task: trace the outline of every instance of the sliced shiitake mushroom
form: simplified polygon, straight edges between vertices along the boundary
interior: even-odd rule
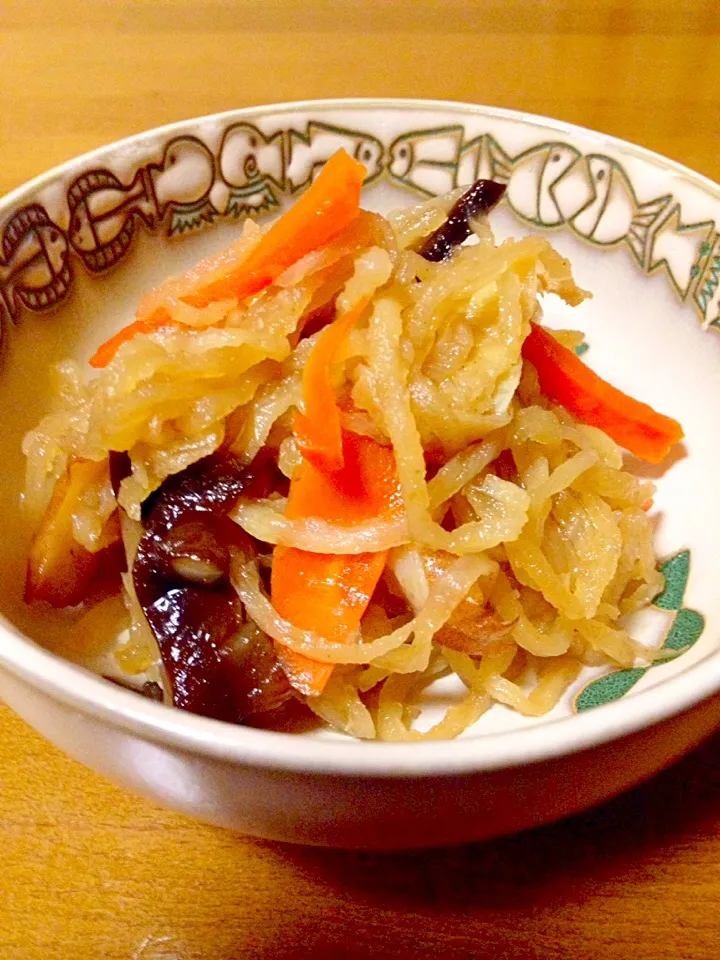
[[[291,692],[268,637],[245,621],[244,610],[228,578],[232,553],[253,554],[254,543],[227,515],[240,497],[267,496],[273,485],[275,465],[266,455],[247,467],[231,454],[222,452],[206,458],[165,482],[144,507],[146,531],[140,541],[132,570],[137,597],[160,648],[176,706],[203,715],[237,723],[252,714],[270,711],[281,705]]]
[[[492,180],[479,179],[461,195],[449,212],[446,221],[424,241],[418,252],[426,260],[436,262],[448,259],[454,249],[466,241],[472,232],[470,222],[479,216],[488,214],[499,202],[506,190],[505,185]]]

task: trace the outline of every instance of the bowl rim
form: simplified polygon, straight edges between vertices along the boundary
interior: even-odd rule
[[[535,726],[453,740],[393,743],[358,741],[342,738],[325,740],[231,724],[202,717],[144,699],[109,682],[39,646],[4,617],[0,615],[0,667],[86,717],[105,722],[128,733],[163,745],[238,765],[292,773],[310,773],[330,776],[429,777],[478,773],[545,761],[595,747],[668,719],[691,708],[720,689],[720,650],[712,653],[653,688],[583,713],[554,719]],[[38,176],[0,198],[0,216],[18,203],[72,172],[111,155],[192,126],[218,124],[233,118],[251,119],[295,111],[330,110],[370,111],[380,109],[425,112],[442,110],[523,122],[611,147],[674,172],[720,199],[720,184],[674,160],[639,145],[574,124],[526,112],[459,101],[404,98],[337,98],[286,102],[235,109],[179,121],[134,134],[71,159]]]

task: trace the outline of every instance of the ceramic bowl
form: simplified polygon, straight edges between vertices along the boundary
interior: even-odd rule
[[[720,504],[712,480],[716,472],[715,409],[720,390],[720,187],[669,160],[627,143],[552,120],[472,105],[426,101],[358,100],[297,103],[235,111],[156,129],[75,159],[0,200],[0,317],[3,323],[0,404],[5,412],[1,450],[0,507],[5,532],[0,541],[0,696],[35,728],[80,761],[120,784],[197,818],[267,838],[335,846],[402,847],[465,841],[530,827],[600,801],[638,782],[690,749],[720,723],[719,593],[717,589]],[[28,535],[18,501],[23,482],[22,436],[47,408],[49,366],[68,354],[82,360],[129,316],[147,288],[233,239],[244,216],[273,216],[309,184],[320,165],[341,145],[368,167],[364,205],[383,211],[489,176],[509,183],[505,200],[493,218],[499,236],[540,231],[572,260],[579,284],[594,291],[594,299],[572,314],[571,325],[586,330],[590,364],[620,387],[682,421],[687,436],[684,448],[657,472],[656,535],[669,586],[633,628],[639,638],[662,639],[671,659],[651,668],[585,674],[559,706],[542,719],[528,720],[497,706],[457,741],[402,744],[355,742],[329,734],[292,734],[232,726],[167,708],[110,685],[73,662],[72,632],[54,619],[37,617],[21,601]],[[569,319],[554,305],[546,317],[552,325]]]

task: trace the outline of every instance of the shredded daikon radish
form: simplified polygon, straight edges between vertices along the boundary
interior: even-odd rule
[[[232,513],[233,519],[250,535],[263,542],[287,546],[318,553],[330,553],[339,555],[383,551],[405,544],[408,539],[407,527],[403,520],[346,525],[331,524],[320,519],[290,520],[282,514],[283,500],[274,500],[263,502],[239,502]]]

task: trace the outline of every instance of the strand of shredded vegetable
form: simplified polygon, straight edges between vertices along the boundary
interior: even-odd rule
[[[414,635],[415,640],[392,666],[399,672],[411,672],[425,667],[429,657],[433,635],[444,625],[478,578],[493,571],[497,565],[486,556],[470,556],[459,558],[449,567],[445,575],[433,585],[425,605],[411,621],[388,635],[367,643],[352,645],[328,642],[308,631],[298,629],[278,615],[272,605],[262,592],[256,563],[235,559],[232,568],[232,582],[251,619],[276,642],[296,652],[321,662],[332,663],[363,664],[377,661],[401,647]]]
[[[408,542],[409,537],[404,517],[393,520],[380,520],[366,523],[336,524],[313,517],[289,519],[281,512],[286,502],[282,499],[265,501],[240,501],[230,515],[248,534],[263,542],[295,548],[316,553],[343,555],[356,555],[364,553],[384,551]]]
[[[400,304],[389,298],[382,298],[375,302],[373,314],[370,321],[369,358],[387,431],[393,447],[407,515],[408,527],[411,539],[432,548],[462,555],[481,552],[518,537],[526,518],[519,516],[514,530],[495,529],[482,521],[471,521],[450,532],[432,519],[430,495],[425,477],[425,457],[420,437],[412,410],[407,384],[407,373],[401,358],[402,318]]]

